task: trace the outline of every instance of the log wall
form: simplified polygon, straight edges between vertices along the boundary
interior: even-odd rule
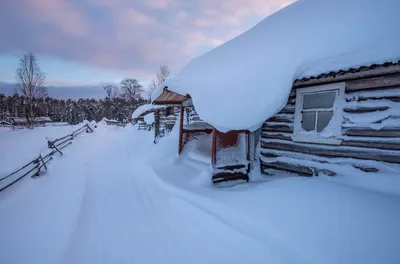
[[[277,114],[269,119],[263,124],[260,150],[261,170],[268,175],[283,171],[305,176],[317,175],[321,173],[332,175],[340,173],[337,169],[344,165],[367,172],[374,172],[400,168],[400,118],[400,74],[391,74],[391,75],[345,81],[345,96],[346,100],[342,124],[342,145],[330,145],[292,142],[292,138],[297,87],[292,89],[287,105]]]

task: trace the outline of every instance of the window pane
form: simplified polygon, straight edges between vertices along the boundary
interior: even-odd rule
[[[336,91],[330,91],[332,92],[327,92],[319,93],[304,95],[303,100],[303,109],[324,108],[332,108],[333,106],[336,94]]]
[[[302,115],[302,128],[307,131],[314,131],[315,129],[315,122],[316,112],[312,111],[310,112],[303,112]]]
[[[317,130],[317,132],[321,132],[323,129],[327,127],[329,123],[332,118],[333,114],[333,111],[321,111],[319,112],[318,113]]]

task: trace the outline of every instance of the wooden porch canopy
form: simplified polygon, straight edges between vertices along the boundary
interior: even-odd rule
[[[158,105],[181,105],[183,101],[191,97],[188,95],[185,96],[168,90],[168,86],[164,87],[163,91],[153,102],[153,104]]]

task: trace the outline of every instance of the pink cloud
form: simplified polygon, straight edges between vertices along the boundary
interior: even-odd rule
[[[24,0],[28,12],[34,16],[33,19],[47,23],[55,26],[69,34],[76,36],[83,36],[89,32],[89,26],[84,15],[78,8],[69,1],[57,0],[36,0],[34,1]]]
[[[159,64],[169,64],[173,72],[177,71],[193,57],[205,52],[209,48],[215,47],[241,33],[253,25],[247,22],[249,18],[255,23],[267,15],[293,1],[291,0],[222,0],[218,1],[212,0],[92,0],[73,1],[61,0],[14,0],[18,3],[1,1],[0,10],[9,10],[9,15],[6,22],[20,29],[13,29],[0,25],[1,35],[5,36],[4,41],[0,42],[0,52],[7,50],[28,50],[39,53],[68,59],[115,70],[133,75],[147,76],[158,69]],[[18,34],[14,32],[25,32]]]

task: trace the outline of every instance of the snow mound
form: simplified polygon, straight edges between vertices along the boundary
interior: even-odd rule
[[[308,77],[327,72],[379,63],[399,61],[400,57],[400,29],[396,26],[400,24],[400,1],[396,0],[334,0],[304,0],[298,1],[268,17],[248,31],[190,62],[177,76],[166,81],[162,86],[168,86],[170,90],[182,94],[190,94],[201,118],[223,132],[238,129],[256,130],[268,118],[274,115],[285,105],[294,80],[298,78]]]

